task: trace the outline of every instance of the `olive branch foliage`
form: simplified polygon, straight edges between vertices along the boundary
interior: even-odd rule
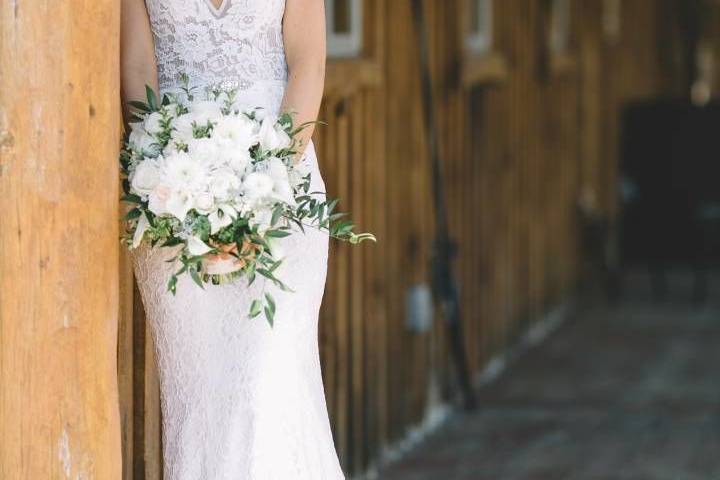
[[[128,177],[135,165],[147,152],[140,151],[126,138],[120,156],[123,195],[121,200],[131,206],[124,218],[127,224],[124,242],[131,246],[133,233],[141,216],[145,215],[149,225],[142,238],[153,247],[182,247],[176,257],[167,261],[179,265],[168,281],[167,287],[172,294],[176,294],[179,276],[187,273],[201,289],[208,283],[217,285],[234,281],[244,276],[250,286],[261,276],[282,291],[293,292],[276,274],[283,261],[275,256],[274,241],[314,228],[328,233],[330,237],[353,244],[377,240],[371,233],[354,233],[355,225],[345,213],[335,212],[340,200],[327,198],[324,192],[311,192],[310,173],[302,177],[302,182],[295,192],[295,207],[279,201],[273,208],[269,229],[262,232],[245,217],[237,215],[230,225],[211,235],[210,223],[206,217],[191,209],[184,223],[175,217],[154,215],[148,207],[148,200],[132,193]],[[132,122],[142,122],[146,116],[156,112],[160,114],[162,131],[156,137],[158,143],[151,146],[158,152],[163,150],[171,140],[172,120],[171,109],[176,109],[175,115],[188,113],[187,107],[167,93],[159,100],[152,87],[146,86],[146,101],[133,101],[128,103],[134,110],[130,118]],[[233,256],[243,265],[240,270],[226,275],[207,274],[202,271],[202,263],[206,255],[190,255],[185,240],[177,233],[188,230],[213,248],[209,254],[225,254]],[[279,118],[279,123],[292,140],[290,147],[279,151],[263,151],[258,144],[251,151],[252,163],[258,163],[272,155],[282,159],[288,165],[298,153],[296,135],[314,122],[294,126],[292,113],[282,113]],[[274,324],[276,301],[264,286],[262,296],[251,303],[249,315],[252,319],[264,313],[270,325]],[[206,125],[193,125],[195,138],[210,137],[214,125],[209,121]],[[226,92],[224,114],[229,114],[234,98],[234,91]],[[182,87],[189,101],[194,99],[192,89],[188,87],[188,78],[184,75]],[[219,246],[234,247],[231,252],[219,250]],[[244,114],[254,120],[256,111]],[[187,149],[187,145],[178,145],[179,149]],[[213,91],[216,98],[221,91]]]

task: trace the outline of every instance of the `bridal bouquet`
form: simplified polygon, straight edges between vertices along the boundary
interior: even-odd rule
[[[125,243],[132,249],[147,241],[151,246],[176,247],[179,254],[172,260],[178,267],[168,280],[168,289],[175,295],[179,275],[188,275],[203,289],[206,283],[219,284],[245,278],[251,285],[259,274],[286,292],[292,290],[275,275],[281,263],[277,253],[277,240],[292,235],[303,234],[306,228],[326,230],[330,236],[356,244],[375,237],[369,233],[355,234],[353,223],[334,211],[338,201],[324,198],[322,192],[310,192],[310,174],[294,161],[298,145],[297,135],[306,125],[295,126],[291,114],[273,116],[261,109],[244,110],[237,105],[235,90],[207,90],[200,96],[187,86],[189,79],[185,78],[181,94],[167,94],[159,101],[151,88],[147,87],[147,102],[130,102],[137,111],[128,137],[119,155],[123,178],[123,200],[132,206],[127,215]],[[271,294],[266,292],[252,303],[249,314],[253,318],[264,312],[271,325],[275,312],[275,302]]]

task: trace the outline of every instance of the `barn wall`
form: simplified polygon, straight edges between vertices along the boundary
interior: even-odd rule
[[[445,167],[452,236],[458,241],[457,269],[463,308],[465,340],[472,372],[477,375],[493,356],[505,350],[535,321],[573,295],[581,260],[578,243],[577,200],[583,191],[594,197],[597,211],[611,219],[616,214],[616,175],[619,111],[628,100],[676,93],[675,65],[664,60],[664,22],[672,13],[670,3],[658,0],[622,0],[620,36],[611,38],[603,28],[603,0],[573,0],[570,48],[565,54],[553,54],[546,49],[549,22],[548,0],[495,1],[495,43],[491,53],[481,59],[467,56],[462,45],[464,0],[426,1],[440,138]],[[379,243],[355,248],[333,243],[320,333],[323,374],[334,433],[343,463],[349,472],[360,472],[424,420],[431,409],[454,397],[456,390],[441,320],[424,333],[412,333],[406,326],[406,296],[410,288],[429,284],[433,229],[429,166],[421,116],[417,36],[413,26],[409,0],[366,0],[366,46],[361,60],[331,60],[321,118],[330,125],[319,130],[316,140],[323,175],[331,195],[342,197],[341,209],[350,210],[359,225],[377,234]],[[126,479],[160,479],[159,405],[156,376],[141,308],[125,261],[122,288],[120,362]]]

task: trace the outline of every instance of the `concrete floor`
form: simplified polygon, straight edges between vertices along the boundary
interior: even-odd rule
[[[676,276],[670,283],[670,298],[663,303],[652,303],[644,275],[630,279],[630,292],[617,307],[591,306],[581,307],[549,340],[519,358],[499,380],[480,391],[480,408],[473,415],[459,414],[403,461],[379,476],[387,480],[720,480],[720,293],[716,287],[711,304],[701,308],[692,306],[688,279]]]

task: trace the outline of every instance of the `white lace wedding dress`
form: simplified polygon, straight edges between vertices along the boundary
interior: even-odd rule
[[[260,281],[249,288],[245,282],[199,289],[187,276],[180,279],[175,297],[167,292],[166,282],[173,266],[166,262],[174,253],[167,249],[142,247],[132,254],[136,277],[151,330],[158,361],[161,391],[164,479],[169,480],[336,480],[344,478],[335,451],[327,413],[320,368],[317,335],[318,314],[323,293],[327,267],[328,235],[308,229],[307,234],[282,239],[286,260],[279,274],[296,292],[285,294]],[[195,87],[228,86],[240,88],[240,98],[250,107],[262,107],[277,113],[285,90],[287,74],[282,35],[285,0],[225,0],[218,9],[208,0],[146,0],[154,36],[161,94],[180,87],[179,74],[187,73]],[[271,289],[278,303],[274,329],[261,317],[248,319],[249,304],[265,288]],[[312,143],[303,160],[312,173],[313,191],[325,191]]]

